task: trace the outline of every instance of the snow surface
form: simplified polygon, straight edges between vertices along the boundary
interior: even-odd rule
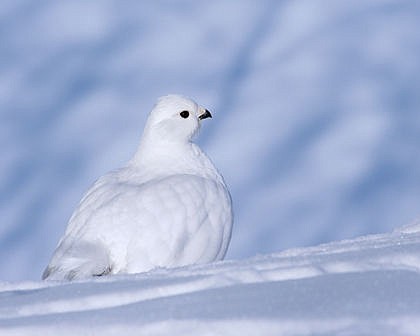
[[[233,335],[419,335],[420,326],[420,223],[412,227],[386,234],[366,236],[357,239],[331,243],[309,248],[295,249],[240,261],[226,261],[205,265],[171,269],[160,269],[152,272],[134,275],[114,276],[79,282],[40,282],[0,283],[0,335]]]
[[[234,259],[373,233],[386,232],[419,216],[420,192],[420,2],[395,0],[303,0],[299,1],[255,0],[228,1],[220,0],[145,1],[83,0],[1,0],[0,8],[0,280],[35,280],[39,278],[82,195],[98,177],[127,161],[135,151],[147,114],[158,96],[169,93],[179,93],[191,96],[213,113],[214,118],[202,128],[199,142],[223,174],[232,192],[236,220],[228,256]]]

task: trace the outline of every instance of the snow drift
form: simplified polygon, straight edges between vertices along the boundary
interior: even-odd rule
[[[306,335],[323,334],[346,335],[418,335],[420,324],[420,225],[414,225],[388,234],[374,235],[307,248],[290,250],[270,255],[263,255],[243,261],[226,261],[200,266],[195,266],[173,269],[161,269],[147,273],[128,276],[113,276],[78,282],[31,282],[15,284],[2,283],[0,287],[0,334],[9,335],[71,335],[112,334],[139,335],[242,335],[248,334],[269,335]]]

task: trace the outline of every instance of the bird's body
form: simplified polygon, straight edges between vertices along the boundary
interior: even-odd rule
[[[127,166],[104,175],[89,189],[70,219],[65,233],[58,245],[50,263],[43,275],[44,280],[79,279],[108,274],[144,272],[157,267],[174,267],[197,263],[204,263],[223,259],[230,240],[232,221],[231,198],[223,179],[209,159],[191,139],[198,129],[201,119],[211,116],[209,112],[201,108],[191,100],[178,96],[171,95],[162,97],[149,116],[138,151]]]

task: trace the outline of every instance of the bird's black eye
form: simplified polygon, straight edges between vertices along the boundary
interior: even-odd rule
[[[189,117],[189,112],[185,110],[186,111],[182,111],[180,114],[181,117],[185,119]]]

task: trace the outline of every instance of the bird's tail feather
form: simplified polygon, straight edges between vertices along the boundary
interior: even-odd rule
[[[111,264],[109,254],[105,247],[100,243],[95,243],[83,241],[79,241],[66,248],[62,245],[57,248],[65,252],[60,255],[54,255],[54,256],[51,262],[45,270],[42,276],[42,280],[73,280],[84,279],[96,276],[100,276],[108,274],[111,272]]]

